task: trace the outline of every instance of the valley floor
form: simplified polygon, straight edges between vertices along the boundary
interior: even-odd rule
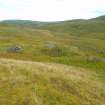
[[[105,78],[100,74],[97,71],[75,67],[64,65],[63,64],[49,63],[37,62],[25,61],[6,59],[0,59],[0,105],[105,105]]]

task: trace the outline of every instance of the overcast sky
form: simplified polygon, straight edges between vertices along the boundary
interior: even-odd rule
[[[28,20],[45,21],[56,21],[67,20],[81,18],[87,19],[88,18],[96,17],[101,15],[105,15],[105,0],[0,0],[0,20],[11,19],[19,19]]]

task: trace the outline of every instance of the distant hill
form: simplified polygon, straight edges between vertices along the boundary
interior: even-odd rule
[[[99,33],[103,32],[101,33],[105,32],[105,16],[99,16],[101,17],[97,17],[92,19],[85,20],[81,19],[77,19],[65,21],[53,22],[41,22],[37,21],[25,20],[9,20],[1,21],[0,24],[7,25],[7,24],[10,25],[22,26],[26,27],[27,26],[35,28],[48,30],[53,31],[60,32],[64,32],[75,35],[82,35],[92,33]]]
[[[3,20],[5,21],[1,21],[0,24],[11,25],[15,25],[20,26],[18,25],[23,26],[31,26],[31,27],[35,26],[39,26],[46,23],[37,21],[25,20]]]
[[[1,23],[14,24],[37,24],[41,23],[37,21],[25,20],[3,20],[5,21],[1,21]]]
[[[45,26],[42,26],[41,28],[50,30],[51,31],[66,32],[70,34],[77,35],[82,35],[92,33],[96,34],[94,33],[99,33],[103,32],[101,33],[105,32],[105,27],[104,29],[105,25],[105,16],[101,16],[93,19],[83,20],[79,19],[77,20],[73,20],[67,21],[51,24],[49,24]]]
[[[92,20],[99,20],[97,21],[101,20],[104,20],[105,22],[105,15],[102,16],[101,16],[91,19]]]

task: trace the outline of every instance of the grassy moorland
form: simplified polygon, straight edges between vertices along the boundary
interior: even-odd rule
[[[4,59],[0,59],[0,104],[3,105],[105,105],[105,83],[95,71],[86,70],[86,69],[69,66],[63,65],[64,64],[48,63],[43,63],[27,61],[11,60]]]
[[[60,22],[49,23],[29,21],[17,20],[12,20],[4,21],[0,22],[0,80],[0,95],[0,104],[3,105],[62,105],[104,105],[105,103],[104,97],[105,97],[105,65],[105,15],[97,18],[86,20],[75,20]],[[8,59],[16,59],[14,60],[6,60]],[[29,62],[23,62],[27,60]],[[36,91],[38,92],[36,95]]]

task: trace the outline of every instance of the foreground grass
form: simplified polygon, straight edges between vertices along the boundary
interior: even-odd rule
[[[4,59],[0,59],[0,105],[105,105],[105,82],[104,80],[105,78],[100,75],[95,71],[87,70],[80,68],[73,67],[60,64],[52,63],[43,63],[26,61],[12,60]]]

